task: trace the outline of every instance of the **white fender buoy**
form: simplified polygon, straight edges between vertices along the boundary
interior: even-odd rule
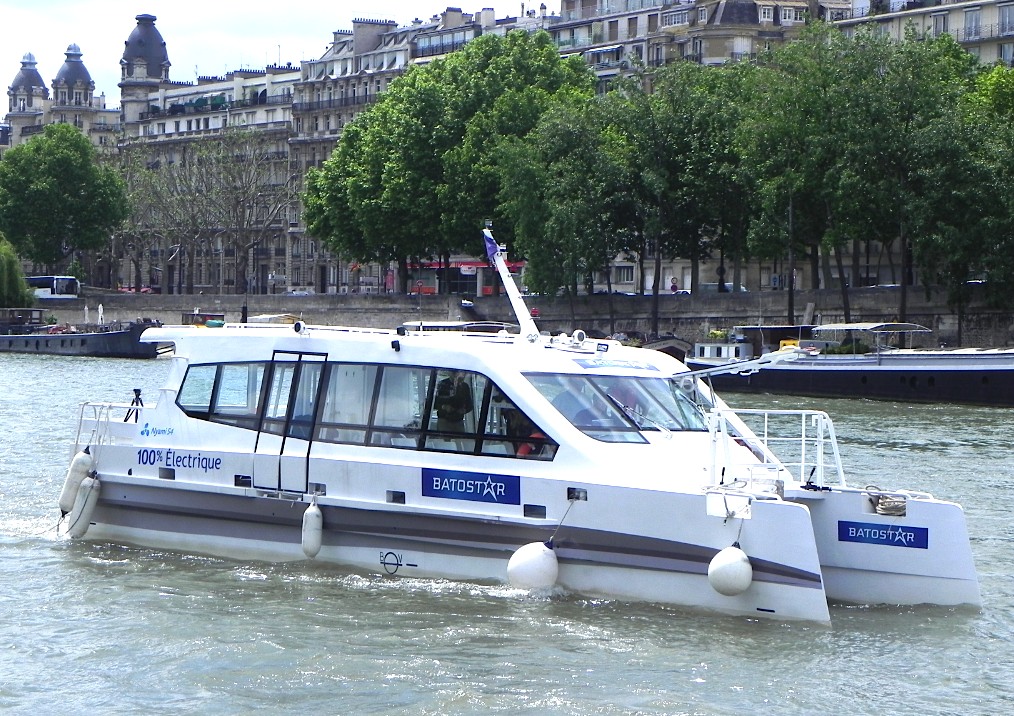
[[[311,502],[304,512],[302,523],[301,543],[304,554],[311,559],[315,558],[322,546],[322,528],[323,520],[321,511],[315,502]]]
[[[90,452],[90,447],[84,449],[75,454],[68,468],[63,487],[59,500],[59,507],[63,517],[74,508],[75,499],[82,481],[92,469],[94,462]]]
[[[559,567],[556,554],[547,544],[540,542],[534,542],[522,546],[514,552],[508,562],[507,573],[509,583],[516,588],[530,590],[551,588],[557,581]]]
[[[748,557],[737,543],[719,551],[711,561],[708,570],[708,579],[711,586],[718,592],[726,596],[735,596],[745,592],[752,582],[752,567]]]
[[[68,522],[68,535],[73,538],[80,538],[87,532],[98,500],[101,486],[97,477],[86,477],[80,484]]]

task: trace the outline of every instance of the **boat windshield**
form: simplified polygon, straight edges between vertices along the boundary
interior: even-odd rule
[[[703,431],[707,429],[705,419],[700,409],[686,393],[680,389],[676,381],[664,378],[646,378],[622,376],[527,373],[526,377],[573,425],[591,437],[608,442],[646,442],[642,432],[651,431]]]

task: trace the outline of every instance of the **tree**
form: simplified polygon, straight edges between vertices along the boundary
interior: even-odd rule
[[[94,148],[81,132],[69,124],[47,125],[43,133],[26,143],[8,151],[0,163],[0,227],[20,254],[34,261],[52,266],[62,263],[75,251],[99,249],[107,244],[111,235],[127,216],[128,208],[124,185],[115,170],[98,163]]]
[[[13,307],[24,307],[32,305],[34,301],[33,293],[26,283],[17,254],[13,247],[0,232],[0,307],[4,308]]]
[[[575,93],[592,96],[592,73],[581,60],[563,60],[547,34],[515,31],[504,37],[486,34],[444,59],[413,68],[391,85],[378,102],[345,127],[334,153],[321,170],[309,172],[304,203],[308,228],[333,248],[357,260],[399,261],[403,291],[407,280],[407,258],[441,257],[479,245],[475,238],[484,218],[492,218],[500,228],[498,239],[509,240],[511,231],[500,219],[498,200],[500,174],[496,167],[499,143],[528,133],[557,95]]]
[[[194,291],[194,270],[197,255],[234,253],[236,257],[235,292],[246,291],[250,249],[264,244],[288,227],[282,223],[295,200],[294,183],[277,136],[235,127],[216,137],[196,140],[152,157],[141,146],[129,152],[125,168],[133,201],[131,214],[124,239],[135,251],[135,272],[139,272],[138,258],[145,245],[159,245],[163,258],[162,274],[168,280],[169,258],[176,257],[178,270],[176,281],[188,294]]]
[[[517,249],[527,257],[526,284],[533,290],[554,296],[560,288],[570,298],[572,314],[579,284],[596,272],[605,270],[619,251],[624,228],[616,223],[617,203],[625,200],[625,180],[622,167],[609,150],[609,102],[601,100],[591,101],[575,100],[556,104],[542,115],[536,128],[525,137],[501,144],[496,159],[499,176],[501,213],[513,224]]]

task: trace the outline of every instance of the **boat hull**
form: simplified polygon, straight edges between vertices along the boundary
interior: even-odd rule
[[[127,329],[84,333],[64,333],[60,334],[38,333],[19,335],[0,335],[0,353],[18,353],[78,356],[150,359],[159,355],[159,344],[143,343],[139,340],[142,332],[153,325],[149,323],[131,323]]]
[[[748,375],[722,374],[709,378],[717,391],[769,393],[817,397],[853,397],[908,402],[941,402],[961,404],[1014,407],[1014,353],[998,354],[969,354],[967,359],[920,358],[916,356],[865,356],[822,356],[801,359],[793,363],[768,367]],[[688,360],[688,367],[696,370],[715,367],[714,363]]]
[[[579,503],[576,512],[586,507],[588,520],[578,521],[573,513],[560,529],[553,523],[532,524],[532,520],[496,518],[489,514],[467,514],[317,498],[323,517],[322,547],[315,560],[384,575],[507,583],[507,564],[512,554],[524,544],[552,540],[559,564],[557,587],[583,594],[681,605],[720,613],[825,622],[830,618],[806,508],[785,503],[763,507],[747,526],[706,515],[704,495],[614,494],[607,488],[588,486],[601,494],[601,508]],[[247,488],[196,487],[104,476],[102,495],[85,538],[202,553],[230,558],[287,561],[306,559],[301,547],[301,521],[307,503],[297,495],[290,499]],[[721,596],[708,582],[708,565],[719,549],[731,543],[738,533],[752,560],[754,579],[748,590],[736,596]],[[640,519],[640,534],[629,523],[601,518],[606,513],[629,514],[627,509],[609,510],[625,502],[641,503],[638,516],[660,511],[684,515],[679,530],[659,531],[666,522]],[[791,531],[797,544],[789,558],[782,548]],[[780,551],[786,559],[763,559]]]

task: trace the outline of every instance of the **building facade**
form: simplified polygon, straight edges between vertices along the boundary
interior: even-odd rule
[[[194,141],[219,135],[228,127],[252,128],[270,144],[278,175],[287,184],[292,199],[248,244],[246,285],[237,276],[238,251],[210,241],[195,260],[195,289],[207,292],[258,292],[371,293],[395,290],[393,267],[356,264],[333,254],[305,230],[298,198],[307,169],[321,166],[332,152],[345,125],[374,102],[407,69],[447,55],[483,34],[547,30],[563,56],[580,55],[596,73],[600,93],[619,77],[680,60],[716,64],[748,59],[773,45],[793,39],[811,16],[836,22],[847,32],[874,22],[879,31],[899,38],[910,24],[923,33],[949,32],[984,62],[1014,60],[1014,0],[919,5],[920,0],[878,0],[872,9],[840,0],[563,0],[559,14],[531,6],[517,17],[495,18],[492,8],[469,14],[455,7],[403,27],[383,20],[355,19],[350,30],[334,31],[325,52],[318,59],[198,78],[196,82],[173,81],[169,51],[152,15],[138,15],[121,57],[120,109],[108,110],[82,62],[80,48],[72,44],[55,79],[47,87],[30,53],[8,89],[9,108],[0,138],[0,151],[26,141],[52,122],[72,122],[90,137],[95,145],[111,152],[143,149],[153,162],[176,162]],[[171,244],[146,250],[142,280],[168,292],[182,286],[183,254]],[[655,266],[617,258],[608,276],[600,276],[596,287],[635,292],[642,284],[650,288]],[[480,294],[489,281],[483,262],[457,256],[448,280],[456,291]],[[745,267],[738,282],[753,290],[784,285],[786,276],[778,263]],[[690,261],[675,260],[662,265],[662,290],[690,288]],[[413,291],[439,291],[436,267],[419,266],[413,279]],[[719,261],[701,265],[700,281],[717,281]],[[136,273],[125,258],[120,281],[131,287]]]
[[[914,31],[918,36],[931,37],[949,34],[966,50],[986,65],[1000,62],[1009,67],[1014,65],[1014,3],[1010,0],[985,0],[977,2],[958,2],[950,0],[860,0],[849,15],[834,24],[847,33],[871,29],[875,32],[898,40],[903,39],[907,31]]]
[[[82,131],[100,151],[114,152],[119,129],[119,112],[115,109],[107,109],[105,93],[95,95],[95,85],[82,60],[83,53],[78,45],[72,44],[67,48],[64,62],[49,85],[44,82],[34,55],[26,52],[22,60],[21,67],[8,88],[8,110],[0,132],[0,159],[6,150],[24,143],[43,131],[46,125],[54,123],[70,123]]]

